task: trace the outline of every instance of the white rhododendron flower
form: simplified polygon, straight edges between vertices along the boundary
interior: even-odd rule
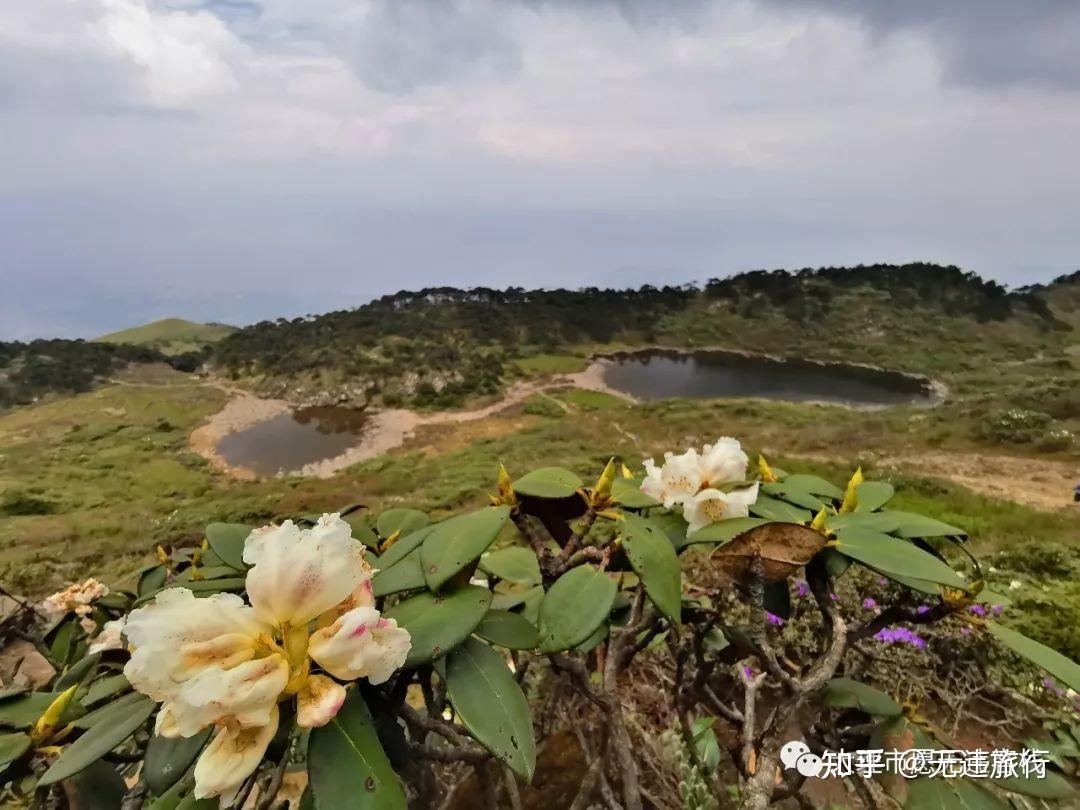
[[[743,451],[738,440],[730,437],[722,437],[711,445],[704,445],[700,460],[701,488],[714,488],[721,485],[745,480],[749,461],[747,454]]]
[[[92,609],[92,602],[108,594],[109,590],[107,586],[92,577],[81,583],[74,583],[65,589],[55,593],[43,600],[40,606],[45,613],[55,617],[73,612],[80,616],[86,616]]]
[[[714,443],[704,445],[700,454],[694,447],[679,455],[666,452],[664,466],[658,467],[652,459],[644,461],[646,476],[641,486],[642,491],[669,509],[681,504],[691,533],[711,523],[730,518],[748,516],[748,506],[757,500],[758,484],[728,493],[723,490],[746,480],[749,458],[735,438],[722,437]]]
[[[408,633],[373,608],[370,565],[364,560],[364,546],[352,537],[350,526],[336,515],[325,515],[312,529],[301,529],[290,522],[253,531],[245,543],[244,561],[252,566],[245,579],[250,606],[237,595],[224,593],[198,599],[186,588],[174,588],[161,592],[150,605],[133,611],[123,631],[134,651],[124,671],[134,688],[161,703],[155,733],[168,737],[189,737],[212,725],[218,730],[195,766],[195,798],[221,796],[221,807],[231,806],[244,780],[257,768],[279,724],[279,703],[290,696],[297,698],[297,724],[302,727],[322,726],[334,717],[345,700],[345,687],[326,675],[311,673],[312,660],[332,676],[347,681],[365,677],[380,684],[403,665],[412,642]]]
[[[726,493],[716,489],[703,489],[684,504],[684,516],[688,523],[688,535],[696,532],[708,525],[726,519],[749,516],[748,507],[758,499],[758,483],[747,488]]]
[[[126,616],[107,622],[102,627],[100,631],[91,639],[88,649],[90,654],[116,649],[121,649],[123,645],[123,632],[126,622]]]
[[[676,504],[680,504],[697,492],[701,485],[701,459],[695,449],[691,449],[677,456],[669,452],[665,454],[665,462],[659,469],[651,458],[645,461],[646,476],[641,487],[643,492],[661,503],[667,508],[673,508]]]

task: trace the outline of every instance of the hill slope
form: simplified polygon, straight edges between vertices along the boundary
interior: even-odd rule
[[[94,339],[95,342],[146,346],[160,351],[166,354],[180,354],[191,351],[197,351],[226,337],[236,331],[236,327],[220,324],[205,324],[178,318],[166,318],[143,325],[106,334]]]

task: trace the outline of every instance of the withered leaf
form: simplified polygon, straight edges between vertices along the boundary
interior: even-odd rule
[[[736,580],[745,581],[751,577],[753,558],[761,557],[765,582],[779,582],[787,579],[826,546],[826,537],[806,526],[793,523],[771,522],[751,529],[720,546],[713,552],[712,559],[726,574]]]

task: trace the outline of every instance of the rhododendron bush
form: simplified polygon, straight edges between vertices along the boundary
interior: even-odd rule
[[[779,765],[783,744],[802,739],[811,750],[958,746],[914,707],[851,676],[848,653],[862,645],[926,647],[919,630],[939,624],[1028,659],[1064,690],[1080,690],[1080,666],[1006,626],[1006,596],[990,591],[963,529],[890,506],[893,487],[855,473],[845,485],[776,469],[761,457],[753,468],[738,441],[725,439],[645,462],[641,476],[613,459],[588,484],[572,471],[549,466],[514,477],[500,466],[487,506],[437,521],[414,509],[394,508],[375,515],[357,504],[323,516],[296,516],[265,527],[211,523],[201,545],[158,551],[158,563],[143,569],[133,590],[111,590],[91,579],[37,605],[22,631],[58,669],[50,684],[33,692],[17,686],[0,693],[0,777],[9,795],[47,807],[282,807],[285,777],[302,786],[301,808],[430,808],[445,799],[447,774],[474,773],[482,806],[518,808],[537,767],[538,689],[556,679],[597,710],[600,730],[582,752],[587,761],[572,806],[644,807],[642,775],[623,700],[637,659],[653,656],[671,671],[672,686],[663,696],[706,793],[716,802],[757,808],[801,793],[806,778]],[[972,781],[852,777],[852,789],[866,806],[1003,807],[1009,793],[1059,799],[1072,793],[1068,781],[1052,770],[1043,779]],[[875,594],[842,600],[843,580],[862,576],[878,583]],[[687,558],[709,576],[689,580]],[[806,629],[798,640],[786,631],[794,624]]]

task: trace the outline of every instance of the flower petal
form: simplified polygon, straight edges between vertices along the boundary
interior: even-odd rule
[[[323,726],[335,716],[343,704],[346,697],[346,691],[344,687],[326,676],[317,674],[309,676],[304,686],[297,695],[298,710],[297,717],[297,726],[304,728],[311,728]]]
[[[276,654],[241,664],[228,670],[208,669],[184,684],[176,697],[167,704],[181,736],[190,736],[212,724],[226,724],[232,727],[246,728],[265,725],[289,679],[289,666],[281,655]]]
[[[271,526],[253,531],[246,541],[243,560],[254,567],[247,573],[247,591],[257,616],[264,621],[280,626],[305,624],[344,600],[370,575],[370,567],[364,563],[364,546],[351,536],[351,527],[336,514],[323,516],[314,528],[301,530],[290,521],[278,526]]]
[[[708,525],[719,521],[737,517],[745,517],[749,514],[748,506],[756,501],[758,492],[758,483],[746,488],[727,493],[714,489],[704,489],[684,504],[684,516],[688,524],[688,534],[692,534]]]
[[[693,497],[701,485],[701,471],[700,458],[696,450],[692,448],[677,456],[671,453],[665,453],[665,462],[660,471],[660,481],[659,498],[665,507],[669,509]]]
[[[183,683],[210,667],[221,667],[224,662],[237,662],[253,657],[255,640],[270,629],[256,620],[252,609],[234,594],[218,594],[197,600],[192,592],[182,587],[162,591],[150,604],[131,612],[123,631],[129,643],[135,650],[125,669],[125,674],[136,689],[158,701],[163,701],[175,695]]]
[[[367,576],[355,590],[341,602],[320,616],[317,624],[318,628],[326,627],[348,612],[359,607],[374,607],[375,602],[371,577],[375,572],[365,560],[363,564],[367,571]]]
[[[742,450],[740,442],[732,437],[722,437],[711,445],[704,445],[700,461],[701,485],[706,488],[715,488],[719,485],[745,480],[749,461],[747,454]]]
[[[197,799],[221,796],[221,807],[231,806],[243,781],[256,770],[277,730],[279,717],[278,707],[274,704],[266,724],[248,729],[228,727],[219,730],[199,758],[194,769],[195,786],[194,794]]]
[[[366,676],[372,684],[382,683],[403,665],[411,646],[411,637],[407,631],[398,627],[395,620],[382,618],[376,609],[368,607],[361,607],[348,612],[329,626],[315,632],[309,642],[309,655],[324,669],[341,680],[354,680]]]

